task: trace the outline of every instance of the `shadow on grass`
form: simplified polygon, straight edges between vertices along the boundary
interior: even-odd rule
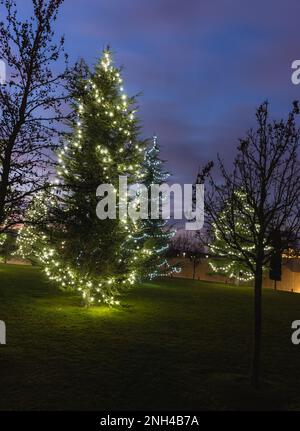
[[[277,383],[269,381],[263,380],[262,381],[259,389],[254,389],[250,384],[249,377],[244,375],[231,373],[215,373],[208,379],[207,384],[210,388],[210,392],[213,394],[213,403],[217,410],[252,410],[256,411],[273,410],[273,411],[282,409],[286,395],[282,393],[282,389]]]

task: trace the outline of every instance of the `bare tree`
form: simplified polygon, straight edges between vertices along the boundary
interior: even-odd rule
[[[286,121],[270,121],[268,103],[264,102],[256,111],[257,128],[249,130],[244,139],[240,140],[232,172],[226,169],[222,160],[218,157],[218,163],[221,175],[221,181],[215,180],[210,166],[205,173],[209,180],[205,204],[207,221],[217,227],[220,238],[229,245],[230,257],[247,265],[254,276],[254,345],[251,372],[251,382],[253,386],[258,387],[260,380],[260,370],[262,315],[262,273],[264,265],[268,265],[274,252],[273,241],[274,232],[284,232],[280,246],[281,252],[285,249],[299,237],[300,221],[300,166],[297,156],[299,149],[299,131],[295,123],[295,115],[299,113],[298,103],[294,102],[293,107]],[[241,213],[247,226],[246,234],[239,227]],[[203,171],[198,176],[198,182],[203,182]],[[229,209],[224,212],[224,208]]]
[[[52,151],[58,143],[58,136],[60,127],[57,123],[62,121],[67,116],[61,111],[67,98],[64,82],[68,72],[64,64],[62,73],[54,73],[53,66],[63,54],[67,58],[63,51],[64,39],[55,42],[53,27],[63,0],[32,0],[33,12],[31,17],[26,20],[19,20],[17,12],[16,2],[12,0],[1,0],[1,6],[6,12],[6,17],[0,24],[0,59],[5,61],[10,75],[5,85],[0,85],[0,231],[7,229],[12,225],[22,220],[23,212],[27,202],[33,194],[44,187],[49,175],[49,169],[53,162],[51,158]]]
[[[204,248],[202,243],[199,238],[199,233],[194,234],[194,232],[188,231],[184,231],[179,234],[172,239],[171,244],[171,248],[173,251],[173,255],[180,253],[184,253],[187,258],[191,261],[193,269],[193,279],[195,279],[196,271],[197,267],[201,262],[203,258],[204,254]]]

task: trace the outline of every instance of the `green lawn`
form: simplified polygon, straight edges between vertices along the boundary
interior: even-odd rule
[[[247,377],[251,352],[252,318],[252,290],[204,282],[166,279],[162,281],[140,286],[123,299],[123,307],[116,309],[101,307],[86,309],[80,307],[77,296],[56,291],[36,268],[0,264],[0,320],[5,320],[7,327],[7,345],[0,345],[0,382],[1,386],[0,409],[94,409],[214,409],[300,409],[300,346],[293,346],[290,340],[292,320],[300,319],[300,295],[288,293],[264,291],[264,333],[263,366],[265,383],[262,391],[256,392],[249,387]]]

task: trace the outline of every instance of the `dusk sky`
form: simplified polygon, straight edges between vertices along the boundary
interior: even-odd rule
[[[249,127],[255,124],[255,107],[267,98],[270,102],[272,115],[277,118],[286,114],[293,100],[300,99],[300,86],[291,84],[291,62],[300,58],[299,29],[300,11],[300,0],[254,0],[250,1],[230,0],[188,0],[184,1],[164,0],[65,0],[57,25],[57,31],[66,35],[66,48],[72,63],[82,57],[91,65],[96,62],[103,49],[108,43],[115,53],[116,65],[124,65],[125,90],[129,94],[142,93],[139,102],[143,137],[150,137],[155,131],[162,147],[162,157],[168,161],[168,168],[173,174],[173,181],[184,182],[194,182],[199,165],[216,157],[217,151],[228,160],[232,159],[237,141]],[[22,5],[29,11],[31,0],[22,0]]]

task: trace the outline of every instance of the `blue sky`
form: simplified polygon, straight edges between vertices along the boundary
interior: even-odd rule
[[[150,137],[155,131],[158,136],[164,159],[168,160],[168,168],[173,174],[173,180],[180,182],[193,182],[199,165],[216,158],[217,152],[229,162],[233,158],[235,146],[247,129],[255,124],[255,107],[267,98],[270,102],[272,115],[277,118],[286,115],[293,100],[300,98],[300,86],[294,86],[291,82],[291,64],[294,59],[300,59],[299,29],[300,13],[300,2],[296,0],[251,0],[150,0],[65,0],[57,25],[57,31],[66,35],[66,48],[72,62],[83,56],[89,64],[95,63],[103,48],[109,43],[115,54],[116,63],[124,66],[125,91],[129,94],[142,92],[139,101],[143,137]],[[30,10],[31,0],[18,0],[25,12]]]

